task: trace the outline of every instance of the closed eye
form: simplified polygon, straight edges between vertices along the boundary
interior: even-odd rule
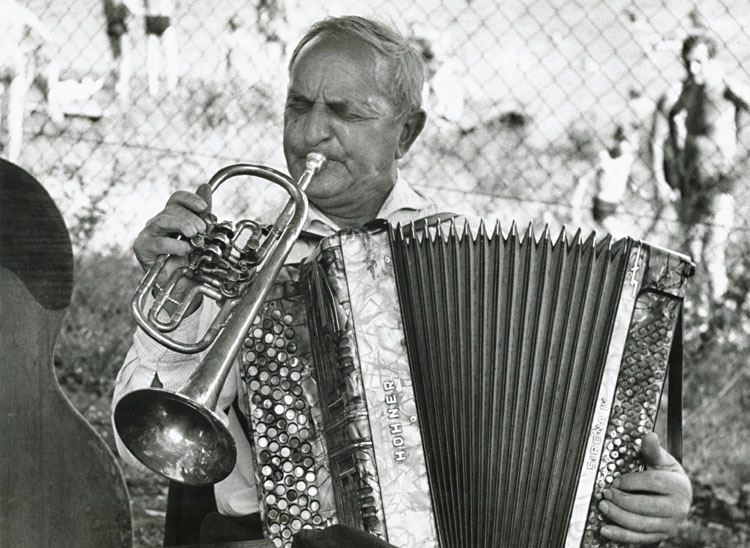
[[[347,121],[360,121],[369,120],[375,117],[361,111],[363,109],[358,109],[351,103],[347,101],[334,101],[325,103],[329,112],[338,118]],[[302,96],[290,95],[287,99],[285,107],[286,111],[297,114],[304,114],[310,111],[316,102]]]
[[[303,97],[289,97],[286,102],[285,109],[296,113],[302,113],[306,112],[310,110],[314,104],[314,101],[307,100]]]
[[[371,118],[351,108],[353,106],[348,103],[342,102],[340,103],[329,103],[328,106],[331,112],[336,116],[344,120],[353,121],[367,120]]]

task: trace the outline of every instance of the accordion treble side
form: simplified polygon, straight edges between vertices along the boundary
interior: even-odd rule
[[[604,489],[618,475],[643,468],[638,452],[641,436],[653,428],[665,379],[672,338],[692,265],[687,257],[631,239],[597,241],[592,237],[526,233],[460,229],[452,222],[449,228],[392,227],[379,231],[344,231],[323,241],[267,307],[264,318],[258,321],[257,340],[268,340],[269,317],[285,318],[297,337],[293,352],[282,352],[284,360],[258,359],[261,353],[254,345],[244,361],[264,518],[268,533],[280,547],[288,545],[295,530],[338,522],[362,528],[400,546],[608,546],[597,534],[603,519],[596,508]]]

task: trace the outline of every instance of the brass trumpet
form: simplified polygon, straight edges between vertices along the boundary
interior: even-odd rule
[[[135,457],[151,470],[178,482],[196,485],[215,483],[225,478],[233,469],[236,459],[236,447],[231,434],[215,412],[220,392],[232,367],[234,359],[272,284],[301,231],[308,212],[308,203],[304,191],[312,178],[325,165],[326,157],[312,151],[306,158],[306,169],[297,183],[284,174],[271,168],[252,164],[237,164],[221,169],[209,181],[212,192],[227,179],[240,175],[256,176],[280,185],[290,194],[290,199],[269,231],[253,221],[243,220],[233,227],[231,223],[220,223],[212,216],[207,216],[208,231],[190,240],[194,250],[189,254],[188,265],[175,270],[163,288],[157,287],[156,281],[170,255],[160,256],[144,277],[133,298],[132,307],[136,323],[153,338],[170,349],[185,353],[200,352],[212,344],[199,366],[177,392],[156,388],[136,390],[124,396],[114,410],[114,422],[120,438]],[[220,311],[201,340],[194,344],[177,341],[167,334],[176,328],[195,299],[202,296],[212,298],[221,304]],[[174,299],[171,294],[182,277],[198,281],[182,300]],[[147,297],[155,289],[159,290],[150,308],[146,311]],[[167,301],[176,306],[170,315],[166,312]]]

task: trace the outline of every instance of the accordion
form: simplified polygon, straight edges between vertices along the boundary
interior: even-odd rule
[[[293,534],[301,529],[341,523],[361,528],[399,547],[594,547],[611,545],[597,535],[604,518],[596,508],[608,483],[621,474],[644,468],[638,452],[641,437],[653,428],[664,387],[680,384],[667,381],[671,345],[679,326],[686,283],[694,268],[688,257],[635,240],[574,236],[526,231],[460,227],[453,221],[435,226],[383,226],[341,232],[322,240],[303,264],[285,266],[241,350],[242,377],[247,389],[247,420],[265,529],[276,546],[290,547]]]

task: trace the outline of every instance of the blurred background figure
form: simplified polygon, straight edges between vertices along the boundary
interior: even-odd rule
[[[103,0],[103,8],[106,24],[106,31],[115,66],[112,71],[115,81],[115,92],[122,102],[127,102],[129,95],[129,83],[132,72],[132,42],[129,34],[128,21],[131,15],[144,13],[142,9],[132,0]]]
[[[231,16],[227,22],[226,28],[220,39],[222,50],[223,64],[217,72],[217,79],[239,88],[229,88],[227,90],[239,89],[245,92],[248,87],[265,94],[282,75],[285,63],[282,45],[278,40],[270,38],[257,21],[247,11],[239,11]]]
[[[464,115],[465,93],[460,75],[461,69],[458,63],[447,54],[448,44],[443,42],[447,40],[431,33],[425,29],[416,28],[412,30],[412,43],[421,54],[425,64],[425,83],[423,91],[423,108],[429,113],[431,123],[436,124],[441,131],[459,129],[462,125]]]
[[[573,226],[580,226],[583,200],[592,184],[594,185],[591,213],[597,227],[616,238],[628,235],[619,214],[629,189],[630,173],[636,157],[638,139],[634,128],[629,123],[616,126],[611,147],[601,150],[598,154],[596,167],[579,178],[571,199],[574,213]]]
[[[150,95],[155,96],[159,95],[162,61],[161,52],[163,48],[163,63],[167,90],[172,91],[177,87],[178,79],[178,61],[177,40],[173,24],[174,8],[174,0],[145,0],[145,30],[147,38],[147,67],[149,91]]]
[[[52,38],[48,29],[32,11],[12,0],[0,0],[0,80],[0,100],[4,103],[7,120],[7,139],[3,154],[12,162],[16,162],[20,154],[22,146],[26,94],[31,84],[36,83],[40,88],[47,102],[47,108],[50,118],[57,123],[63,121],[63,112],[55,93],[55,87],[59,77],[59,66],[51,53]],[[0,109],[0,128],[3,122],[2,109]]]
[[[681,90],[682,82],[676,82],[657,98],[653,114],[652,125],[650,129],[649,144],[650,167],[657,189],[657,197],[662,204],[673,203],[679,198],[679,191],[681,187],[681,165],[686,133],[684,113],[675,119],[675,124],[677,148],[672,146],[669,128],[669,112],[676,102]]]
[[[674,157],[681,157],[679,214],[684,236],[684,247],[699,264],[699,268],[708,274],[709,305],[720,303],[728,287],[726,263],[726,245],[734,223],[734,186],[739,174],[737,158],[738,132],[737,120],[740,112],[750,109],[750,88],[725,72],[716,58],[717,43],[711,34],[703,32],[689,35],[683,42],[681,56],[687,75],[678,98],[669,111],[670,143]],[[684,150],[681,151],[681,138],[679,118],[685,116]]]
[[[288,8],[286,4],[286,0],[258,0],[256,8],[257,22],[257,30],[265,37],[265,41],[268,45],[275,44],[280,50],[281,57],[285,57],[287,53],[286,49],[291,39],[288,18]]]

